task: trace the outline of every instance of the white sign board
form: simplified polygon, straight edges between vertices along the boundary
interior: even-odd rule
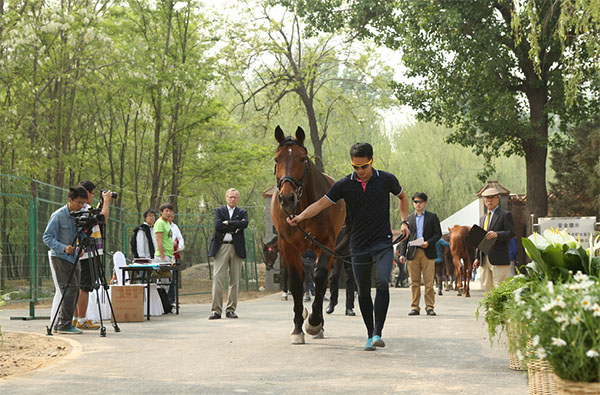
[[[590,235],[594,234],[595,229],[596,217],[543,217],[538,219],[539,233],[542,234],[546,229],[565,230],[576,239],[580,238],[583,247],[588,248],[589,244]]]

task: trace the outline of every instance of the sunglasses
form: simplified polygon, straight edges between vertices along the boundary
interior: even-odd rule
[[[351,163],[352,167],[356,170],[361,169],[365,169],[372,163],[372,159],[367,162],[361,165],[356,165],[353,163]]]
[[[424,201],[422,200],[413,200],[413,203],[417,204],[424,203]]]

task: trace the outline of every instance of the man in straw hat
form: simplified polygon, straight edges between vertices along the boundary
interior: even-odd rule
[[[484,190],[482,194],[487,211],[480,219],[480,226],[487,231],[486,239],[495,239],[495,243],[487,255],[478,249],[476,252],[476,258],[473,265],[476,269],[481,265],[481,277],[482,285],[486,292],[492,289],[499,283],[509,278],[510,274],[509,241],[515,236],[513,218],[510,212],[504,210],[499,207],[500,197],[500,191],[493,187]]]

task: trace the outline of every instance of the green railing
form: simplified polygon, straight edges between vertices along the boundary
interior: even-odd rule
[[[11,175],[0,175],[0,294],[11,293],[9,302],[29,302],[29,317],[19,317],[26,319],[40,318],[35,316],[35,305],[42,300],[50,300],[54,294],[54,286],[48,261],[47,246],[43,243],[42,238],[49,218],[52,213],[67,202],[68,190],[30,179]],[[211,292],[212,274],[212,266],[207,255],[213,230],[212,214],[190,213],[176,214],[175,221],[181,230],[185,240],[185,248],[181,261],[183,265],[181,295],[205,294]],[[139,224],[140,213],[110,204],[110,214],[106,224],[103,263],[106,279],[110,280],[113,268],[111,256],[115,251],[123,251],[128,258],[132,258],[129,249],[129,244],[133,229]],[[256,260],[256,239],[254,226],[250,226],[245,233],[247,246],[247,258],[243,267],[241,291],[259,290]],[[263,221],[259,217],[250,220]]]

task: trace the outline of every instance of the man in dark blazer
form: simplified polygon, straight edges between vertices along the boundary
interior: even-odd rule
[[[230,284],[226,312],[226,318],[239,318],[235,312],[237,306],[239,283],[242,264],[246,256],[244,230],[248,225],[248,215],[246,210],[236,207],[239,200],[239,193],[234,187],[226,191],[226,205],[215,208],[214,213],[214,225],[215,229],[211,243],[209,257],[215,257],[212,292],[212,304],[210,320],[221,319],[223,300],[223,294],[225,290],[225,279],[229,271]]]
[[[410,278],[412,299],[410,312],[407,314],[412,316],[420,314],[421,278],[422,274],[425,290],[425,301],[427,316],[436,316],[434,309],[435,297],[434,285],[435,267],[434,260],[437,256],[435,245],[441,236],[440,222],[436,214],[425,210],[427,195],[423,192],[419,192],[411,196],[415,210],[408,218],[408,225],[410,232],[409,238],[400,244],[400,261],[403,265],[408,259],[407,267]]]
[[[481,266],[481,278],[482,286],[486,292],[494,288],[494,286],[510,277],[509,241],[515,236],[513,217],[511,213],[502,209],[499,207],[500,193],[498,189],[492,187],[485,190],[482,194],[487,211],[485,215],[480,218],[480,226],[487,231],[486,239],[496,239],[488,255],[477,249],[474,264],[475,269]]]

